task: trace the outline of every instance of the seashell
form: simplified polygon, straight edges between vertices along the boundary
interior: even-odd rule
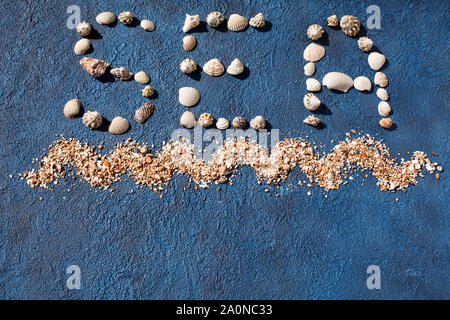
[[[321,103],[320,99],[315,95],[312,93],[307,93],[304,97],[303,101],[305,108],[309,110],[310,111],[314,111],[318,109],[320,107]]]
[[[221,130],[224,130],[228,128],[229,126],[229,121],[227,119],[223,118],[219,118],[216,123],[216,127]]]
[[[231,75],[237,75],[241,74],[244,70],[244,66],[241,61],[237,58],[235,58],[227,68],[227,73]]]
[[[154,106],[153,104],[149,102],[145,102],[144,105],[139,108],[135,111],[134,117],[135,121],[139,123],[143,123],[153,114],[154,110]]]
[[[186,14],[186,16],[184,24],[182,31],[185,32],[185,33],[199,25],[200,21],[199,20],[199,15],[192,15]]]
[[[100,127],[103,119],[99,112],[93,111],[88,111],[83,115],[82,120],[82,121],[88,128],[92,129],[96,129]]]
[[[81,106],[81,101],[78,99],[72,99],[68,101],[67,101],[64,107],[63,111],[64,115],[68,118],[73,118],[80,113],[82,105]]]
[[[102,12],[96,16],[96,22],[99,24],[104,25],[108,25],[113,23],[114,21],[115,23],[116,18],[115,14],[111,12]]]
[[[129,80],[133,77],[133,73],[132,73],[128,71],[122,66],[123,67],[111,69],[110,72],[113,75],[123,81],[125,81]]]
[[[339,20],[337,16],[338,15],[332,15],[327,18],[328,26],[335,27],[339,25]]]
[[[206,128],[210,127],[213,123],[214,121],[214,117],[209,113],[204,113],[202,114],[201,114],[198,120],[201,126],[202,126]]]
[[[369,66],[374,70],[376,71],[382,68],[386,60],[386,57],[382,54],[378,52],[373,52],[369,54],[368,59]]]
[[[200,94],[199,94],[198,90],[192,87],[183,87],[179,89],[179,103],[187,107],[191,107],[195,105],[199,102],[200,98]]]
[[[151,86],[148,85],[144,87],[145,88],[141,90],[143,96],[148,98],[152,96],[153,95],[155,91],[154,90]]]
[[[84,54],[89,50],[91,46],[91,42],[89,39],[83,38],[83,39],[78,40],[74,47],[74,52],[78,55],[82,55]]]
[[[92,26],[87,22],[80,22],[77,26],[77,28],[76,29],[78,34],[84,37],[88,36],[91,32],[92,30]]]
[[[151,20],[145,19],[141,21],[140,26],[145,30],[149,32],[151,32],[155,30],[155,26],[154,24]]]
[[[378,112],[381,116],[385,117],[389,115],[391,111],[391,108],[389,104],[385,101],[380,101],[378,105]]]
[[[103,75],[106,71],[106,70],[109,66],[109,65],[105,60],[92,58],[90,57],[85,57],[80,60],[80,64],[91,76],[95,77],[99,77]]]
[[[215,11],[209,13],[206,19],[207,24],[212,27],[216,28],[217,27],[222,23],[223,23],[225,19],[223,15],[219,12]]]
[[[389,118],[384,118],[379,121],[380,126],[386,129],[388,129],[392,127],[392,120]]]
[[[180,69],[183,73],[188,74],[194,72],[196,69],[197,71],[197,63],[192,59],[186,59],[182,61],[180,65]]]
[[[180,119],[180,125],[186,128],[193,128],[195,125],[196,120],[195,116],[192,112],[188,111],[185,111],[182,115]]]
[[[324,32],[323,28],[320,25],[316,24],[312,24],[314,25],[309,26],[307,30],[307,35],[309,39],[313,40],[317,40],[321,38]]]
[[[262,13],[258,13],[258,14],[251,18],[249,22],[250,26],[254,27],[255,28],[261,28],[265,26],[265,19]]]
[[[133,15],[129,12],[125,11],[127,12],[121,12],[118,17],[120,22],[124,23],[124,24],[128,25],[132,23],[134,18],[133,19]]]
[[[372,87],[372,85],[370,79],[364,76],[360,76],[356,78],[355,78],[353,82],[354,87],[359,91],[370,91]]]
[[[315,92],[317,92],[321,90],[321,83],[317,80],[313,78],[308,78],[306,81],[306,86],[308,91]]]
[[[150,82],[150,77],[143,71],[138,71],[134,76],[134,80],[139,83],[144,84],[146,84]]]
[[[190,51],[194,49],[197,43],[196,39],[194,36],[190,35],[183,37],[183,49],[187,51]]]
[[[358,18],[354,16],[349,15],[345,15],[341,18],[340,22],[340,26],[343,32],[347,35],[353,37],[357,35],[359,33],[360,29],[360,22]]]
[[[222,75],[224,72],[224,67],[219,60],[215,58],[208,61],[203,67],[203,71],[207,74],[211,76],[215,76],[216,77]]]
[[[257,116],[251,120],[250,123],[250,127],[256,130],[260,130],[265,128],[266,124],[266,123],[265,119],[261,116]]]
[[[108,128],[108,131],[113,134],[122,134],[126,132],[129,128],[130,127],[129,122],[125,119],[121,117],[115,117],[111,122]]]
[[[312,62],[308,62],[304,67],[304,74],[307,76],[311,76],[315,73],[316,69],[315,64]]]
[[[322,85],[326,87],[331,90],[332,89],[344,92],[348,92],[349,89],[353,86],[353,82],[352,78],[347,75],[343,73],[337,72],[330,72],[325,75],[322,81]]]
[[[382,88],[378,88],[376,92],[377,97],[382,100],[385,101],[389,99],[389,95],[386,89]]]
[[[310,43],[305,49],[303,53],[303,57],[306,61],[311,62],[316,62],[322,59],[325,55],[325,48],[322,46],[314,43]]]
[[[308,125],[316,127],[317,126],[321,123],[321,120],[313,115],[309,115],[308,117],[303,120],[303,123],[308,124]]]
[[[244,17],[240,15],[236,14],[232,14],[229,18],[227,24],[228,29],[236,32],[244,30],[248,25],[248,20]]]
[[[371,50],[373,46],[373,43],[371,39],[367,37],[360,37],[358,40],[358,45],[359,47],[362,51],[366,52]]]
[[[232,121],[232,125],[237,129],[239,129],[245,127],[246,123],[247,123],[245,119],[239,116],[236,116]]]
[[[377,85],[383,88],[388,86],[389,82],[387,76],[382,72],[377,72],[374,77],[374,81],[375,85]]]

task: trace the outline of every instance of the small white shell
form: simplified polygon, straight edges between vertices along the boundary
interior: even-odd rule
[[[371,50],[373,46],[373,43],[371,39],[367,37],[360,37],[358,40],[358,45],[359,47],[362,51],[366,52]]]
[[[194,72],[197,68],[197,63],[192,59],[186,59],[182,61],[180,65],[180,69],[183,73],[188,74]]]
[[[108,25],[116,21],[116,17],[114,13],[110,12],[102,12],[96,16],[96,21],[98,24],[107,25]]]
[[[265,119],[261,116],[257,116],[251,120],[250,123],[250,127],[256,130],[260,130],[265,128],[266,124],[266,123]]]
[[[214,121],[214,117],[209,113],[205,113],[201,114],[198,120],[201,126],[206,128],[210,127],[213,123]]]
[[[221,130],[224,130],[228,128],[230,124],[228,120],[224,118],[219,118],[216,123],[216,127]]]
[[[224,17],[220,12],[214,11],[209,13],[206,19],[207,24],[212,27],[216,28],[217,27],[222,23],[224,22]]]
[[[370,79],[364,76],[360,76],[356,78],[355,78],[353,82],[354,87],[359,91],[370,91],[372,87],[372,85]]]
[[[93,111],[87,111],[84,115],[83,114],[82,121],[88,128],[92,129],[96,129],[101,126],[103,118],[102,117],[99,112]]]
[[[371,68],[372,69],[376,71],[382,68],[386,60],[385,56],[382,54],[378,52],[373,52],[369,54],[368,59],[368,63]]]
[[[339,25],[339,20],[337,16],[338,15],[332,15],[327,18],[328,26],[335,27]]]
[[[340,72],[330,72],[325,75],[322,81],[322,85],[326,87],[331,90],[332,89],[344,92],[348,92],[349,89],[353,86],[353,82],[352,78],[345,74]]]
[[[138,71],[134,76],[134,80],[139,83],[144,84],[146,84],[150,82],[150,77],[143,71]]]
[[[141,21],[140,26],[145,30],[149,32],[151,32],[155,30],[155,26],[154,24],[151,20],[145,19]]]
[[[377,97],[382,100],[385,101],[389,99],[389,95],[386,89],[382,88],[378,88],[376,92]]]
[[[68,101],[67,101],[64,107],[63,111],[64,115],[68,118],[73,118],[80,113],[81,109],[81,101],[78,99],[72,99]]]
[[[148,98],[152,96],[154,93],[155,92],[153,88],[149,85],[148,85],[144,87],[145,88],[141,90],[143,96]]]
[[[90,48],[91,47],[91,43],[89,39],[84,38],[77,41],[77,42],[74,47],[74,52],[78,55],[82,55],[86,53]]]
[[[180,119],[180,125],[186,128],[193,128],[195,125],[196,120],[195,116],[192,112],[188,111],[185,111],[182,115]]]
[[[134,18],[133,19],[133,15],[129,12],[125,11],[127,12],[121,12],[119,15],[119,21],[127,25],[132,23]]]
[[[200,22],[199,17],[199,15],[192,15],[186,14],[186,16],[184,24],[183,29],[182,29],[185,33],[198,26]]]
[[[207,74],[211,76],[217,77],[223,74],[225,69],[224,67],[218,59],[215,58],[210,60],[203,66],[203,71]]]
[[[320,99],[315,95],[312,93],[307,93],[304,97],[303,101],[305,108],[309,110],[309,111],[313,111],[318,109],[320,107],[321,103]]]
[[[237,75],[241,74],[244,70],[244,66],[241,61],[237,58],[235,58],[227,68],[227,73],[231,75]]]
[[[108,131],[113,134],[122,134],[126,132],[129,128],[130,127],[129,122],[125,119],[121,117],[115,117],[111,122],[108,128]]]
[[[360,22],[358,18],[354,16],[349,15],[345,15],[341,18],[340,23],[340,25],[343,32],[347,35],[353,37],[357,35],[359,33],[360,29]]]
[[[126,68],[122,66],[123,67],[111,69],[110,72],[113,75],[123,81],[125,81],[129,80],[133,77],[133,73],[129,72]]]
[[[199,102],[200,98],[200,94],[197,89],[196,89],[192,87],[183,87],[179,89],[179,103],[187,107],[191,107],[195,105]]]
[[[316,24],[312,24],[314,25],[309,26],[307,30],[307,35],[309,39],[313,40],[317,40],[321,38],[324,32],[323,28],[320,25]]]
[[[308,117],[303,120],[303,123],[308,124],[308,125],[316,127],[317,126],[321,123],[321,120],[313,115],[309,115]]]
[[[195,37],[191,35],[190,35],[183,37],[183,49],[187,51],[190,51],[194,49],[197,43],[197,41]]]
[[[325,48],[322,46],[315,43],[310,43],[305,49],[303,53],[303,57],[306,61],[311,62],[316,62],[322,59],[325,55]]]
[[[240,15],[236,14],[232,14],[229,18],[227,24],[228,29],[236,32],[241,31],[246,28],[248,24],[248,20],[244,17]]]
[[[76,31],[77,29],[77,33],[84,37],[88,36],[91,32],[92,30],[92,26],[87,22],[80,22],[77,26]]]
[[[321,83],[317,80],[313,78],[308,78],[306,81],[306,86],[308,91],[315,92],[317,92],[321,90]]]
[[[374,81],[375,85],[377,85],[383,88],[388,86],[389,82],[389,81],[386,75],[382,72],[377,72],[374,77]]]
[[[307,76],[311,76],[315,73],[316,69],[315,64],[312,62],[308,62],[304,67],[304,74]]]
[[[389,104],[385,101],[380,101],[378,105],[378,112],[381,116],[385,117],[389,115],[391,111],[391,108]]]
[[[258,13],[258,14],[251,18],[250,19],[249,23],[252,27],[257,28],[261,28],[265,26],[265,19],[262,13]]]

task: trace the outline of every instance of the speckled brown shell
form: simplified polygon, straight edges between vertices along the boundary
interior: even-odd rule
[[[145,103],[145,104],[135,111],[134,118],[138,123],[143,123],[153,114],[154,110],[154,106],[152,103],[148,102]]]
[[[213,123],[214,121],[214,117],[209,113],[204,113],[202,114],[201,114],[198,120],[201,126],[202,126],[206,128],[210,127]]]

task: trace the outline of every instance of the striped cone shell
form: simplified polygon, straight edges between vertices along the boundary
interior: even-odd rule
[[[134,118],[138,123],[143,123],[153,114],[154,110],[154,104],[150,103],[151,102],[146,102],[145,104],[135,111]]]

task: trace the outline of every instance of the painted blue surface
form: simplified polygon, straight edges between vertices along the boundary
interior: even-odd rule
[[[448,163],[449,38],[448,1],[207,1],[113,1],[64,1],[3,1],[1,5],[0,112],[1,159],[0,166],[0,299],[43,299],[151,299],[206,298],[315,299],[338,298],[376,299],[449,298],[448,178],[445,169]],[[38,166],[30,158],[39,157],[59,133],[91,143],[105,142],[105,153],[120,139],[129,137],[158,145],[169,137],[184,109],[176,100],[179,86],[194,86],[202,93],[202,101],[192,110],[197,114],[208,111],[217,117],[252,116],[263,114],[283,137],[309,136],[311,140],[325,143],[327,150],[351,128],[384,138],[393,155],[409,158],[408,151],[435,151],[444,169],[440,182],[428,174],[405,193],[379,192],[372,177],[363,182],[359,177],[324,199],[320,188],[313,188],[309,197],[304,188],[289,188],[284,184],[275,192],[265,193],[249,168],[242,169],[233,186],[182,191],[189,183],[185,177],[176,176],[163,199],[149,190],[138,193],[131,179],[115,185],[116,192],[94,192],[82,181],[61,181],[54,191],[32,190],[23,182],[7,177]],[[301,104],[305,92],[302,51],[309,42],[304,31],[312,22],[324,25],[328,14],[355,14],[365,25],[367,5],[380,5],[382,18],[382,30],[365,30],[388,59],[384,72],[390,77],[389,91],[396,130],[386,132],[378,126],[377,99],[374,93],[362,94],[353,89],[347,94],[337,94],[324,90],[319,95],[326,107],[318,113],[327,126],[322,130],[313,130],[300,123],[309,113]],[[158,92],[154,116],[143,125],[132,124],[131,130],[121,137],[85,128],[80,119],[68,120],[62,115],[62,107],[67,100],[76,97],[82,100],[85,110],[97,110],[109,120],[118,115],[131,119],[133,111],[145,101],[136,82],[100,82],[88,76],[78,65],[79,58],[71,50],[80,36],[66,27],[67,7],[73,4],[80,5],[82,19],[91,22],[101,36],[92,40],[94,51],[88,55],[105,59],[115,66],[123,65],[133,71],[146,70],[152,78],[151,84]],[[215,31],[203,24],[194,34],[198,40],[198,47],[188,54],[181,49],[182,27],[185,13],[200,13],[202,21],[211,10],[219,10],[225,14],[240,13],[247,17],[263,11],[271,27],[263,33],[252,28],[240,33]],[[327,28],[326,56],[317,66],[316,79],[331,71],[343,71],[353,76],[374,74],[356,43],[341,32]],[[215,79],[200,73],[200,79],[192,79],[178,71],[178,64],[188,56],[202,65],[215,56],[227,65],[238,56],[250,69],[247,79],[239,79],[226,75]],[[106,10],[118,13],[127,9],[140,19],[149,18],[157,24],[154,32],[146,33],[139,27],[126,27],[120,23],[111,28],[95,24],[95,14]],[[65,285],[67,265],[79,264],[82,274],[81,290],[68,290]],[[372,264],[379,265],[382,273],[382,290],[368,290],[366,286],[366,268]],[[293,182],[302,177],[296,169],[287,180]]]

